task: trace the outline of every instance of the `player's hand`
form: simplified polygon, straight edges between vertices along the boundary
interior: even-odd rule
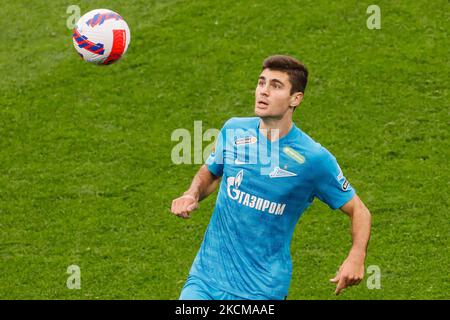
[[[198,208],[198,201],[194,196],[190,195],[184,195],[172,201],[171,212],[180,217],[185,218],[185,219],[190,218],[189,214],[193,211]]]
[[[338,272],[336,276],[332,279],[330,281],[337,284],[335,292],[336,295],[339,295],[342,290],[350,286],[356,285],[360,283],[364,276],[364,258],[357,258],[349,256],[340,267]]]

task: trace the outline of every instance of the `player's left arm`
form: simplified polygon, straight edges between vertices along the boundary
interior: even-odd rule
[[[371,215],[368,209],[356,194],[346,203],[340,207],[340,210],[347,214],[351,220],[352,240],[352,247],[347,257],[340,267],[336,277],[329,280],[337,285],[335,293],[337,295],[344,289],[350,286],[359,284],[363,280],[365,267],[364,265],[368,242],[370,237],[371,223]]]

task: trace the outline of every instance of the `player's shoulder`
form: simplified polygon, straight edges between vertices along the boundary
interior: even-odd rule
[[[231,118],[225,122],[224,127],[224,128],[229,129],[247,129],[254,128],[257,124],[260,118],[256,117],[233,117]]]
[[[328,149],[318,142],[313,139],[309,135],[302,131],[301,140],[301,145],[306,149],[308,154],[309,162],[315,165],[325,164],[330,161],[333,161],[334,157],[332,153]]]

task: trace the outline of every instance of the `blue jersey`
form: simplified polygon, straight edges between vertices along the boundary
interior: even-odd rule
[[[190,274],[198,277],[210,284],[240,297],[251,299],[282,299],[287,295],[292,273],[292,264],[290,252],[290,245],[295,226],[304,211],[316,197],[335,209],[340,207],[353,198],[355,192],[344,176],[334,156],[327,150],[294,125],[286,135],[277,140],[271,141],[259,131],[260,118],[256,117],[250,118],[232,118],[226,122],[217,139],[216,146],[206,162],[208,168],[211,173],[222,178],[214,210],[199,251],[190,270]]]

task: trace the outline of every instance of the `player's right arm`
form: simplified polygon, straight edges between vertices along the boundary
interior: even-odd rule
[[[215,191],[220,181],[221,177],[213,175],[208,169],[207,165],[203,165],[194,177],[190,186],[188,190],[180,197],[172,201],[171,211],[176,215],[183,218],[190,218],[189,214],[198,207],[198,203],[205,198]]]
[[[176,215],[183,218],[189,218],[189,214],[198,207],[198,203],[216,190],[223,174],[224,166],[225,134],[225,130],[231,119],[225,123],[216,140],[215,146],[211,151],[210,155],[203,166],[202,166],[194,177],[189,189],[180,197],[174,200],[173,199],[171,211]]]

